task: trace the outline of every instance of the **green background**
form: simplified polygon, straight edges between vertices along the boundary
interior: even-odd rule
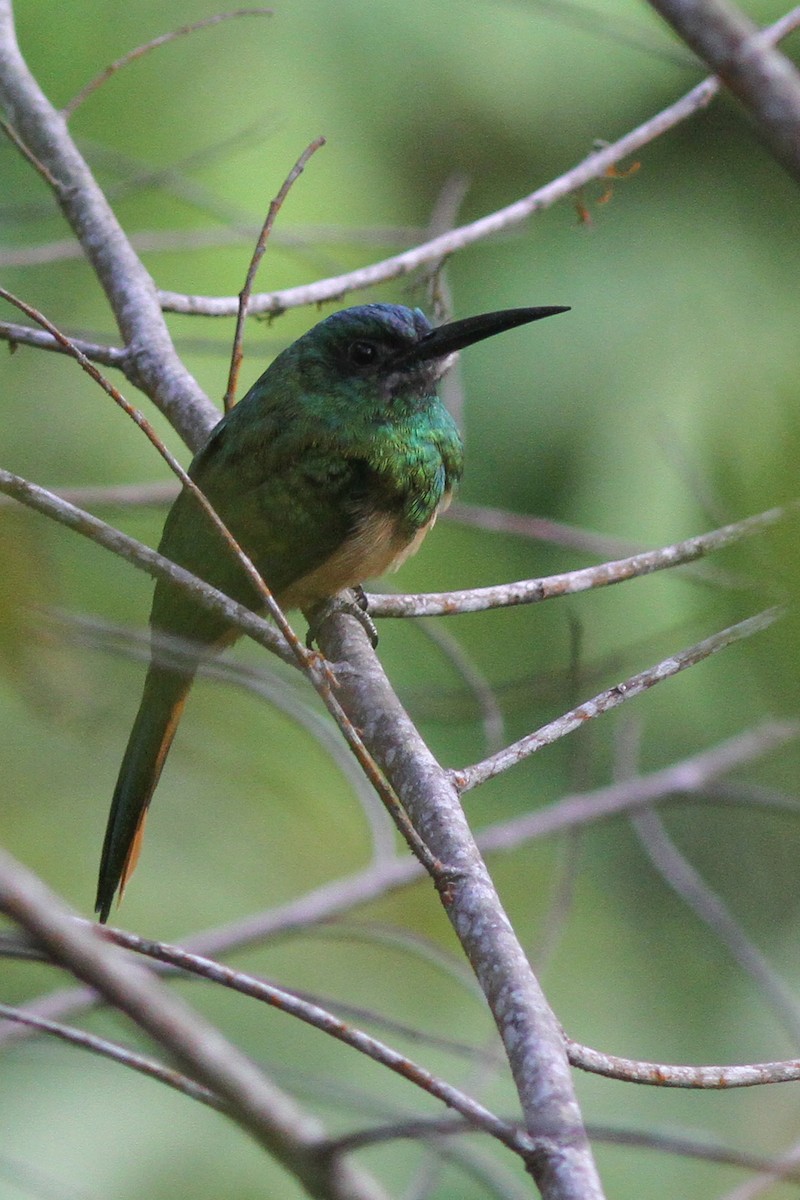
[[[765,153],[736,104],[724,98],[642,151],[632,175],[594,185],[523,226],[456,256],[446,267],[455,316],[523,304],[571,304],[572,313],[466,351],[457,377],[468,456],[462,500],[564,521],[645,546],[664,545],[791,498],[796,491],[799,197],[795,186]],[[613,2],[592,11],[511,1],[280,0],[273,18],[232,21],[159,49],[114,77],[76,112],[70,126],[130,234],[256,228],[297,155],[319,133],[328,139],[286,200],[256,290],[292,286],[376,260],[420,238],[444,189],[456,175],[469,182],[458,220],[472,219],[523,196],[678,98],[702,73],[644,5]],[[491,857],[492,874],[569,1035],[613,1053],[665,1062],[744,1062],[794,1057],[799,1048],[766,995],[654,872],[624,818]],[[147,577],[70,533],[4,507],[0,511],[0,840],[87,914],[108,802],[139,693],[142,665],[83,641],[55,612],[144,628],[151,590]],[[150,936],[172,940],[279,903],[367,864],[369,831],[346,773],[295,719],[239,688],[201,680],[194,692],[152,810],[145,853],[118,920]],[[0,1197],[294,1197],[297,1188],[224,1119],[110,1064],[42,1039],[6,1052],[0,1074]],[[510,738],[792,590],[798,566],[791,530],[718,558],[750,584],[734,591],[666,574],[543,606],[449,620],[444,627],[496,689]],[[640,766],[657,770],[795,706],[797,658],[792,621],[679,676],[467,797],[476,829],[611,780],[623,745],[638,738]],[[494,1046],[490,1022],[430,888],[422,885],[350,913],[338,924],[235,955],[241,967],[481,1047]],[[2,465],[51,488],[165,480],[167,470],[135,427],[66,359],[22,349],[0,358]],[[720,806],[702,798],[666,809],[669,831],[785,980],[798,984],[797,818],[763,808]],[[399,1079],[286,1017],[203,985],[180,988],[335,1131],[436,1108]],[[159,33],[213,11],[197,3],[20,0],[16,7],[22,50],[51,100],[61,105],[112,59]],[[693,1095],[577,1077],[587,1122],[688,1133],[756,1152],[777,1153],[800,1134],[796,1087]],[[80,258],[14,267],[11,252],[70,237],[44,185],[8,145],[0,146],[2,281],[70,333],[118,342],[97,284]],[[460,674],[422,627],[385,621],[379,652],[401,695],[445,765],[472,763],[486,752],[476,701]],[[443,523],[392,585],[410,591],[481,585],[571,569],[597,560],[586,553]],[[596,1143],[609,1197],[707,1199],[742,1181],[740,1170]],[[226,245],[145,253],[158,285],[195,294],[236,295],[253,245],[245,234]],[[507,1076],[375,1025],[370,1028],[504,1114],[518,1111]],[[212,398],[223,394],[232,321],[171,317],[179,351]],[[360,1155],[394,1195],[411,1194],[429,1161],[420,1146],[399,1141]],[[274,353],[318,318],[304,309],[249,328],[242,382],[251,382]],[[526,1195],[525,1177],[510,1156],[477,1137],[453,1144],[498,1174],[501,1195]],[[0,961],[2,999],[17,1003],[59,983],[54,971]],[[795,793],[797,751],[786,749],[739,772],[739,781]],[[431,1196],[468,1198],[492,1195],[488,1180],[447,1162],[433,1167]],[[142,541],[157,543],[163,511],[104,509],[103,514]],[[419,277],[350,297],[427,304]],[[128,1042],[136,1039],[122,1020],[94,1013],[89,1026]],[[316,708],[295,679],[278,672],[282,702]],[[248,644],[231,656],[272,676],[275,667]],[[782,12],[766,2],[747,9],[763,22]],[[176,436],[156,418],[171,447],[189,461]]]

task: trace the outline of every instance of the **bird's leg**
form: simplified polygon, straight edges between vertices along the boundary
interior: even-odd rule
[[[378,643],[378,633],[375,624],[366,610],[367,606],[366,595],[360,585],[325,600],[307,610],[305,614],[309,622],[306,644],[308,648],[312,649],[320,628],[329,618],[339,613],[344,613],[353,617],[361,624],[374,650]]]

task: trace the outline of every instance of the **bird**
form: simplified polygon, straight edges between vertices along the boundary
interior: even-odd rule
[[[220,420],[191,463],[189,473],[257,569],[283,610],[299,608],[308,616],[339,593],[396,568],[419,547],[463,475],[463,444],[456,424],[438,396],[436,383],[460,349],[509,329],[568,310],[562,306],[519,308],[486,313],[434,327],[421,310],[385,302],[342,309],[325,318],[281,352],[240,401]],[[121,898],[139,856],[145,818],[199,664],[235,641],[239,632],[164,577],[156,582],[151,612],[152,650],[141,701],[118,774],[102,849],[96,904],[101,924],[107,921],[116,894]],[[249,608],[263,612],[263,600],[189,490],[183,488],[167,515],[158,552]],[[179,638],[190,649],[179,663],[164,660],[163,637]]]

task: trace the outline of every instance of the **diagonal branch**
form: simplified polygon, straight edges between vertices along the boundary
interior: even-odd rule
[[[121,1064],[177,1090],[191,1098],[218,1110],[228,1111],[216,1095],[207,1088],[199,1085],[187,1076],[176,1071],[153,1059],[84,1030],[54,1022],[21,1009],[0,1003],[0,1021],[16,1022],[36,1033],[47,1033],[65,1042]]]
[[[438,888],[440,899],[483,990],[502,1039],[522,1106],[526,1130],[535,1138],[539,1151],[527,1164],[545,1200],[600,1200],[603,1193],[584,1131],[558,1025],[508,919],[470,831],[453,782],[432,755],[400,703],[373,652],[359,623],[345,615],[321,629],[322,648],[331,661],[347,661],[350,670],[341,674],[341,698],[427,846],[445,866],[445,875]]]
[[[344,1161],[323,1156],[319,1151],[324,1142],[321,1127],[267,1079],[254,1063],[213,1026],[118,949],[104,941],[94,929],[79,922],[33,874],[0,849],[0,909],[34,937],[58,961],[79,978],[90,984],[173,1056],[181,1068],[227,1103],[238,1123],[281,1162],[313,1196],[325,1200],[383,1200],[385,1194],[371,1178]]]
[[[786,613],[781,607],[774,607],[727,628],[600,693],[497,753],[474,765],[452,771],[451,776],[461,792],[476,787],[522,761],[541,749],[581,727],[589,720],[616,708],[654,686],[733,644],[767,628]]]
[[[511,204],[468,224],[460,226],[402,253],[342,275],[271,293],[256,294],[251,299],[248,312],[278,314],[291,308],[341,299],[346,294],[402,277],[502,231],[519,224],[596,180],[604,177],[620,162],[707,106],[723,86],[717,76],[710,76],[678,100],[616,141],[595,150],[563,175]],[[235,316],[238,304],[238,297],[211,297],[160,291],[161,302],[166,311],[213,316]],[[800,9],[795,9],[758,35],[768,44],[779,41],[800,24]]]
[[[108,65],[105,69],[87,83],[62,109],[63,116],[68,120],[83,102],[115,73],[139,58],[172,41],[226,21],[248,16],[273,16],[273,10],[261,7],[237,10],[215,14],[157,36],[146,43],[136,47]]]
[[[650,0],[651,5],[717,75],[746,108],[754,119],[762,138],[774,156],[796,180],[800,183],[800,73],[791,61],[775,47],[753,21],[728,0]]]

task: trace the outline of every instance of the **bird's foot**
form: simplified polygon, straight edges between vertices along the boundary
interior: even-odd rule
[[[360,623],[371,643],[373,649],[378,646],[378,633],[375,624],[367,611],[367,602],[365,594],[361,585],[323,601],[308,611],[309,628],[306,638],[307,648],[312,649],[320,629],[329,618],[342,612],[353,617]]]

